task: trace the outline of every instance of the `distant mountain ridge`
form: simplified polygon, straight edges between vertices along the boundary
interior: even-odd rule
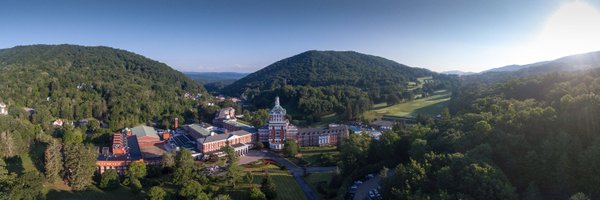
[[[587,53],[572,55],[559,58],[554,60],[538,62],[530,64],[522,65],[510,65],[502,67],[490,69],[481,73],[492,72],[508,72],[529,69],[529,71],[554,71],[559,70],[570,71],[584,69],[588,69],[593,68],[600,67],[600,51],[596,51]],[[548,68],[545,70],[542,68]]]
[[[226,86],[248,75],[250,73],[227,72],[184,72],[184,74],[205,87],[210,93],[215,93],[219,91]]]
[[[251,73],[228,72],[183,72],[185,75],[195,80],[202,80],[206,82],[212,82],[220,80],[238,80],[246,76]]]
[[[462,76],[467,75],[471,75],[476,73],[474,72],[467,72],[459,70],[452,70],[448,71],[440,72],[441,74],[456,75]]]
[[[480,73],[464,76],[462,78],[465,83],[479,82],[480,83],[495,83],[508,80],[556,72],[565,72],[590,69],[596,68],[600,68],[600,51],[586,53],[562,57],[554,60],[538,62],[524,65],[513,65],[487,70]]]

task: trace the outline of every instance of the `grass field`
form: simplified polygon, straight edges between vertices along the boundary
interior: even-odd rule
[[[263,180],[266,176],[263,172],[266,170],[268,170],[276,186],[277,192],[277,199],[286,200],[302,200],[306,199],[300,187],[295,180],[294,177],[285,170],[281,170],[277,167],[273,165],[269,165],[259,168],[249,168],[247,171],[251,170],[253,175],[253,184],[242,184],[237,187],[239,188],[226,190],[225,193],[229,194],[232,199],[241,200],[249,200],[249,192],[252,187],[259,187]]]
[[[277,199],[303,200],[306,199],[300,187],[297,183],[292,175],[286,170],[282,170],[277,166],[271,164],[260,167],[245,168],[243,173],[250,172],[253,174],[253,184],[241,184],[238,188],[231,190],[226,190],[226,193],[229,194],[232,199],[241,200],[245,200],[249,199],[249,192],[252,186],[259,187],[263,180],[267,176],[263,173],[266,171],[270,174],[274,181],[277,189]]]
[[[339,154],[339,152],[336,147],[304,147],[300,149],[300,156],[309,163],[307,166],[331,166],[329,163],[329,165],[320,159],[321,154],[331,154],[336,158],[338,158]],[[333,161],[336,162],[337,160]]]
[[[394,105],[388,106],[384,103],[374,105],[372,109],[364,113],[365,118],[370,119],[378,119],[384,116],[384,115],[402,117],[414,117],[420,114],[434,116],[440,113],[442,109],[446,107],[451,95],[449,91],[442,90],[434,92],[434,95],[424,98],[401,103]]]
[[[334,172],[321,172],[319,173],[313,173],[308,176],[304,178],[313,190],[313,191],[317,192],[317,193],[321,199],[325,199],[325,195],[320,192],[319,193],[318,187],[319,185],[323,185],[323,187],[328,188],[329,183],[334,174]]]
[[[424,85],[427,80],[431,80],[434,78],[431,76],[426,76],[428,77],[423,77],[417,78],[417,82],[410,81],[407,85],[409,91],[410,90],[414,90],[420,88]]]

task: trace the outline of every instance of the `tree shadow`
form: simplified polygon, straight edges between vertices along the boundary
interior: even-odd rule
[[[423,107],[416,109],[412,112],[409,114],[414,117],[415,117],[419,114],[426,115],[434,117],[439,114],[441,114],[441,111],[448,105],[448,101],[442,101],[444,102],[440,102]]]
[[[20,156],[14,156],[9,158],[8,158],[5,160],[7,165],[7,169],[10,173],[23,174],[25,170],[23,166],[22,160]]]
[[[43,172],[45,170],[44,167],[44,158],[45,160],[44,152],[48,144],[37,141],[32,145],[31,145],[29,149],[29,155],[35,167],[39,172]]]

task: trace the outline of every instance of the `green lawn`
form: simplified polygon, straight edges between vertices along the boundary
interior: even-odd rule
[[[308,176],[304,178],[313,190],[314,191],[318,194],[321,199],[325,199],[325,195],[320,192],[318,188],[320,184],[322,187],[327,188],[334,174],[334,172],[321,172],[319,173],[313,173]]]
[[[300,187],[292,176],[287,171],[281,170],[269,170],[272,178],[275,183],[277,191],[277,200],[302,200],[306,199],[304,194]],[[259,187],[266,175],[259,172],[254,172],[253,179],[253,184],[243,184],[239,185],[237,189],[230,189],[225,191],[232,199],[241,200],[249,200],[249,192],[252,186]]]
[[[306,199],[304,194],[300,187],[295,180],[292,175],[288,174],[271,174],[271,178],[272,177],[277,189],[277,199],[286,200],[302,200]],[[254,181],[256,184],[260,184],[265,176],[260,175],[254,177]]]
[[[389,106],[382,104],[378,104],[374,105],[372,109],[364,114],[365,118],[370,119],[378,119],[384,116],[410,117],[414,117],[420,114],[434,116],[440,113],[442,109],[446,107],[450,98],[451,94],[449,91],[442,90],[436,91],[434,95],[424,98],[401,103],[395,105]]]
[[[336,163],[339,158],[339,152],[335,146],[333,147],[302,147],[300,150],[300,155],[304,160],[308,162],[308,166],[333,166],[330,162]],[[332,155],[334,159],[331,161],[323,160],[319,157],[324,154],[328,154]]]
[[[5,159],[6,164],[7,162],[7,167],[9,171],[14,173],[21,174],[31,171],[38,171],[43,172],[43,154],[45,146],[38,143],[34,143],[30,148],[29,152],[20,154],[20,155]]]
[[[432,80],[433,78],[432,76],[428,76],[426,77],[421,77],[417,78],[417,82],[413,82],[411,81],[407,83],[408,90],[412,90],[420,88],[424,85],[427,80]]]

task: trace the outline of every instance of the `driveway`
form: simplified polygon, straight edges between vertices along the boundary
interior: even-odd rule
[[[269,157],[266,152],[261,151],[257,150],[249,150],[247,154],[239,157],[239,164],[241,165],[250,163],[258,160],[261,159],[269,158]]]
[[[327,172],[334,171],[338,168],[335,166],[331,166],[333,167],[307,167],[306,170],[307,173],[312,173]]]

